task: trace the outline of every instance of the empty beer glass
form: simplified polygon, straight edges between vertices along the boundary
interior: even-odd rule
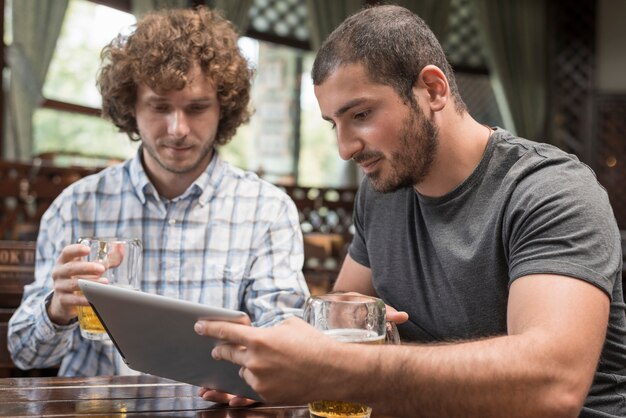
[[[122,286],[134,289],[139,289],[139,278],[141,270],[142,256],[142,245],[140,239],[106,238],[95,238],[88,237],[79,239],[78,243],[88,246],[91,250],[85,260],[103,264],[106,269],[102,276],[108,279],[110,285]],[[81,335],[86,339],[95,340],[108,340],[108,335],[91,306],[78,306],[77,311]]]
[[[399,339],[395,324],[386,322],[386,310],[384,302],[377,298],[362,295],[337,293],[311,297],[307,301],[303,316],[305,321],[322,331],[327,335],[339,341],[366,344],[398,343]],[[321,400],[309,403],[309,410],[312,418],[349,418],[369,418],[372,410],[369,406],[356,403],[332,400]]]

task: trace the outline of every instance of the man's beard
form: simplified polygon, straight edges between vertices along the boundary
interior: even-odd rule
[[[205,158],[213,152],[213,143],[211,142],[204,145],[202,147],[197,155],[197,157],[191,164],[179,166],[176,166],[172,164],[167,164],[156,151],[155,147],[151,144],[147,144],[144,142],[142,146],[151,156],[154,161],[163,169],[172,173],[179,174],[186,174],[192,172],[205,162]]]
[[[389,193],[407,187],[412,187],[422,182],[429,172],[435,158],[438,146],[438,129],[424,114],[419,108],[412,106],[409,114],[403,122],[400,133],[401,137],[402,150],[393,152],[389,160],[388,173],[385,177],[383,171],[373,171],[368,177],[374,190],[381,193]],[[369,154],[368,158],[373,157]]]

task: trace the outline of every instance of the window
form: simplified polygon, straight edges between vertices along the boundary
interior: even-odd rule
[[[100,49],[121,31],[127,30],[136,21],[133,15],[121,11],[84,0],[70,0],[61,32],[46,78],[43,90],[44,97],[51,100],[97,109],[101,106],[100,96],[94,84],[99,64]],[[33,138],[35,155],[53,154],[57,164],[104,165],[110,160],[122,160],[134,154],[138,145],[131,142],[125,134],[119,133],[113,125],[97,116],[82,115],[67,111],[46,107],[35,111],[33,122],[34,129]]]
[[[347,163],[340,159],[338,154],[335,133],[328,122],[323,121],[319,107],[313,92],[313,85],[310,75],[315,55],[314,53],[307,53],[304,58],[302,72],[302,93],[300,98],[301,118],[301,143],[298,172],[298,182],[302,185],[321,187],[325,186],[338,187],[351,187],[347,180],[351,177],[346,175],[346,170],[350,170]]]
[[[326,186],[339,187],[344,185],[342,171],[343,166],[336,149],[334,133],[328,124],[322,120],[317,102],[314,96],[312,82],[309,76],[314,58],[314,53],[296,48],[243,38],[244,52],[253,63],[256,70],[252,93],[252,104],[254,111],[250,124],[240,129],[237,136],[221,151],[226,160],[243,168],[261,173],[267,180],[276,183],[321,187]]]

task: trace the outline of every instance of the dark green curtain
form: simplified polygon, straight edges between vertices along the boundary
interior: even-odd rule
[[[13,2],[12,8],[13,28],[13,41],[9,48],[8,60],[10,68],[10,76],[8,96],[8,118],[4,144],[3,157],[11,159],[28,160],[32,159],[33,140],[32,117],[42,98],[42,91],[46,76],[61,29],[69,0],[20,0]]]
[[[412,11],[418,15],[426,22],[442,44],[447,34],[451,0],[396,0],[393,3],[406,8]]]
[[[245,34],[249,23],[249,10],[255,0],[204,0],[204,4],[209,7],[221,10],[226,18],[230,20],[238,29],[240,35]],[[193,1],[189,0],[131,0],[133,14],[138,17],[152,10],[168,8],[180,8],[191,7]]]
[[[190,3],[189,0],[131,0],[131,6],[132,12],[136,17],[140,17],[144,14],[153,10],[173,8],[182,8],[189,7]]]
[[[309,18],[310,40],[313,51],[318,49],[326,38],[345,18],[363,8],[363,0],[307,0]]]
[[[214,0],[213,2],[215,8],[223,11],[225,16],[237,27],[240,35],[245,35],[249,24],[249,11],[255,0]]]
[[[486,48],[487,58],[491,73],[495,78],[494,88],[504,119],[505,127],[528,139],[546,141],[544,137],[547,107],[547,61],[546,2],[542,0],[473,0],[481,32]]]

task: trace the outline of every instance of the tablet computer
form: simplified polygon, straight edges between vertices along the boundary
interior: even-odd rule
[[[239,376],[239,366],[226,361],[212,359],[211,352],[217,340],[195,334],[193,327],[197,319],[232,320],[246,316],[243,312],[222,308],[218,308],[125,288],[79,279],[78,284],[96,313],[120,354],[128,366],[134,370],[167,378],[177,381],[211,388],[257,400],[261,400],[260,396]]]

